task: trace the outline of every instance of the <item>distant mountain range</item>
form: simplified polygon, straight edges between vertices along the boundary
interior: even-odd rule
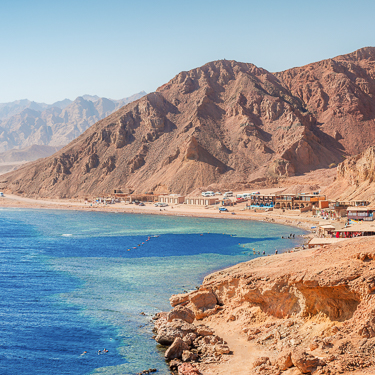
[[[143,91],[130,97],[118,100],[115,100],[88,95],[84,95],[77,98],[73,101],[66,99],[51,104],[39,103],[25,99],[7,103],[0,104],[0,152],[4,152],[12,149],[22,149],[34,145],[44,145],[56,147],[64,146],[74,139],[96,122],[106,117],[123,106],[147,94]]]

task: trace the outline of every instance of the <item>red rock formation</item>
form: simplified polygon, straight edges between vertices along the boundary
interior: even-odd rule
[[[374,126],[375,110],[372,98],[374,93],[374,48],[366,48],[351,54],[274,74],[250,64],[224,60],[212,62],[188,72],[182,72],[158,90],[125,107],[94,125],[78,138],[53,156],[19,169],[4,178],[6,188],[13,192],[46,197],[69,197],[107,193],[116,188],[133,187],[137,192],[152,191],[167,191],[185,193],[215,183],[219,186],[251,185],[255,181],[271,181],[320,168],[327,168],[330,164],[342,161],[342,155],[361,151],[375,140]]]

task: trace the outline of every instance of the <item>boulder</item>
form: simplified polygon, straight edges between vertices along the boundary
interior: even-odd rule
[[[182,354],[182,361],[187,362],[194,361],[196,360],[198,356],[197,354],[192,352],[188,350],[184,350]]]
[[[262,365],[270,365],[271,363],[269,357],[259,357],[254,361],[253,366],[254,368]]]
[[[176,319],[171,322],[168,322],[160,327],[157,331],[157,335],[155,339],[159,344],[164,345],[171,345],[177,337],[183,338],[185,336],[189,333],[194,333],[196,330],[196,326],[188,323],[182,320]]]
[[[291,353],[290,351],[286,351],[279,354],[276,360],[276,364],[278,368],[282,371],[284,371],[293,366],[293,363],[291,357]]]
[[[206,336],[213,335],[214,333],[214,331],[210,328],[206,326],[202,325],[198,325],[200,326],[197,326],[197,335],[200,336]]]
[[[189,293],[183,293],[185,294],[180,294],[172,295],[169,300],[172,307],[174,307],[178,305],[184,305],[188,303],[189,301]]]
[[[199,291],[190,295],[190,301],[193,306],[198,310],[205,310],[214,308],[217,303],[217,299],[213,292],[208,290],[204,290],[206,291]]]
[[[188,350],[189,348],[187,344],[179,337],[176,337],[172,344],[167,350],[165,353],[165,357],[167,360],[176,359],[180,359],[184,350]]]
[[[316,367],[325,365],[325,362],[318,358],[304,351],[298,351],[298,350],[292,352],[291,357],[292,363],[304,374],[311,373]]]
[[[184,363],[178,367],[178,375],[202,375],[200,371],[193,365],[190,363]]]
[[[167,321],[170,322],[175,319],[179,319],[192,324],[195,318],[195,315],[192,310],[184,306],[175,306],[167,315]]]
[[[174,370],[178,370],[178,365],[179,367],[182,363],[183,362],[179,359],[172,359],[168,364],[170,369],[176,371]]]
[[[198,320],[202,319],[207,316],[211,315],[217,312],[218,307],[217,304],[217,299],[215,295],[212,291],[208,290],[199,291],[195,292],[190,295],[190,305],[195,314],[195,318]]]
[[[216,345],[215,346],[215,352],[219,354],[228,354],[230,353],[230,349],[228,345],[222,344],[218,344]]]
[[[192,345],[194,341],[197,337],[198,336],[194,333],[190,333],[186,334],[183,338],[183,340],[190,346]]]

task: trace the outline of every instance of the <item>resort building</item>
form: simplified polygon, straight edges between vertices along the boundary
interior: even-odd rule
[[[249,202],[245,205],[249,208],[273,208],[275,204],[276,196],[274,195],[266,195],[254,194],[249,197]]]
[[[171,194],[169,195],[161,195],[158,197],[158,201],[162,203],[173,204],[183,204],[185,200],[185,196],[177,195],[179,194]]]
[[[335,212],[336,213],[336,217],[346,217],[347,215],[347,209],[350,207],[363,207],[368,206],[370,202],[365,200],[354,200],[350,201],[330,201],[329,204],[329,208],[330,210]]]
[[[374,214],[375,208],[375,207],[365,206],[358,206],[356,207],[348,207],[347,210],[347,214],[348,220],[365,221],[373,221],[374,219],[373,212]]]
[[[219,202],[218,198],[214,197],[186,197],[185,199],[185,203],[189,205],[198,205],[205,206],[218,204]]]
[[[325,195],[311,194],[306,194],[300,193],[302,194],[281,194],[275,196],[275,203],[274,207],[282,209],[306,209],[304,208],[312,209],[314,205],[314,207],[318,207],[323,204],[319,204],[320,201],[326,201]],[[324,205],[328,206],[328,202]]]

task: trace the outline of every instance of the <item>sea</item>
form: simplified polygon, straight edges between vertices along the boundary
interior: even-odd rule
[[[172,294],[194,290],[208,273],[261,256],[264,250],[267,256],[302,244],[304,231],[297,228],[255,221],[154,215],[54,210],[0,209],[0,374],[18,375],[27,374],[47,375],[80,374],[135,374],[150,368],[156,368],[159,375],[171,374],[163,358],[165,349],[153,340],[152,317],[156,312],[170,310],[169,299]],[[281,239],[291,234],[295,233],[295,239]]]

